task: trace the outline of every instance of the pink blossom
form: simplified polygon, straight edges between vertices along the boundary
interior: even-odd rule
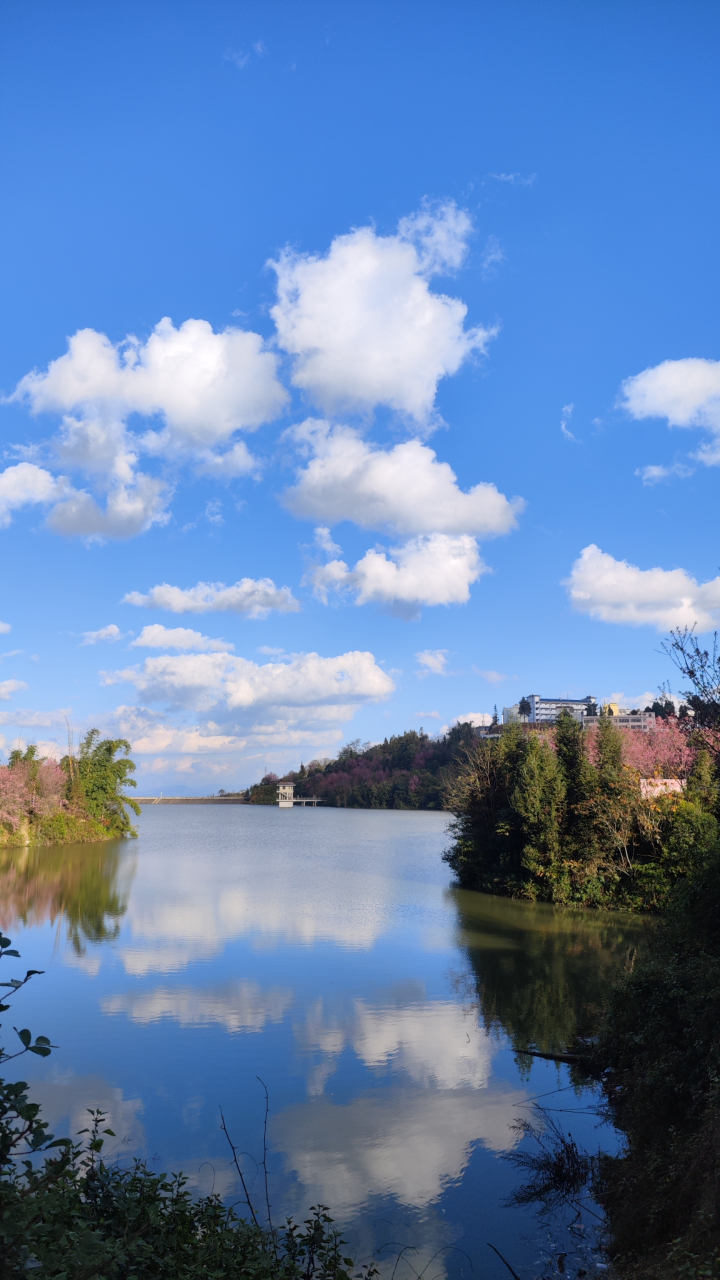
[[[696,749],[689,745],[688,736],[676,718],[669,718],[648,732],[621,728],[623,739],[623,758],[626,765],[637,770],[642,777],[673,778],[685,779],[689,774],[697,754]]]
[[[31,799],[31,795],[28,783],[27,771],[19,768],[0,767],[0,823],[8,824],[15,830],[28,814]]]

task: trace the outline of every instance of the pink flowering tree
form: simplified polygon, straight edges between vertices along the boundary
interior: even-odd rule
[[[688,734],[675,717],[670,717],[648,733],[631,730],[621,730],[623,737],[623,758],[625,764],[637,770],[643,778],[666,778],[687,779],[697,754],[696,748],[690,745]]]

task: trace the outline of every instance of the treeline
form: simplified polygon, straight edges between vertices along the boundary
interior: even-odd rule
[[[329,806],[354,808],[427,809],[442,810],[446,805],[447,786],[459,770],[461,754],[470,748],[474,740],[473,726],[469,724],[456,724],[444,735],[433,740],[421,730],[393,736],[376,745],[362,744],[358,740],[345,746],[334,761],[313,761],[280,777],[270,773],[244,794],[251,803],[276,803],[278,782],[294,782],[296,797],[318,796]]]
[[[11,751],[7,766],[0,767],[0,845],[77,843],[117,838],[134,833],[126,807],[139,814],[139,806],[122,792],[125,786],[137,786],[131,776],[136,767],[129,757],[130,745],[125,739],[101,739],[99,730],[93,728],[83,738],[77,755],[68,753],[60,762],[40,757],[32,744],[23,752],[18,749]]]
[[[648,735],[617,728],[610,717],[599,717],[596,728],[586,729],[565,711],[551,731],[538,733],[517,725],[505,726],[500,738],[475,742],[466,752],[462,765],[446,790],[446,804],[456,815],[451,827],[453,842],[445,857],[462,886],[493,893],[557,903],[652,910],[662,906],[674,882],[699,867],[718,845],[718,785],[715,761],[698,728],[681,729],[676,720]],[[665,778],[672,767],[678,790],[668,792],[647,778],[658,762]]]

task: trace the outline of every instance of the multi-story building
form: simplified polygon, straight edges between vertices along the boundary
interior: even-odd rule
[[[531,707],[529,713],[521,714],[519,703],[503,708],[503,724],[517,721],[534,725],[555,723],[561,711],[567,710],[588,729],[598,725],[599,715],[590,713],[595,712],[597,706],[596,699],[590,695],[582,699],[552,699],[542,698],[538,695],[528,695],[527,701]],[[655,714],[650,712],[632,712],[613,703],[606,703],[602,709],[607,715],[612,716],[614,724],[618,727],[647,732],[655,728],[656,718]]]
[[[503,723],[509,723],[516,719],[530,724],[547,723],[554,723],[562,710],[569,710],[578,720],[582,720],[596,704],[595,696],[589,695],[582,699],[555,698],[551,699],[543,698],[538,695],[528,695],[527,700],[530,706],[529,714],[521,715],[519,703],[511,707],[503,707]]]
[[[656,727],[656,714],[649,712],[632,712],[622,708],[614,709],[614,704],[608,704],[608,713],[613,717],[613,722],[617,727],[626,728],[637,731],[648,732]],[[586,717],[583,722],[585,728],[591,728],[598,723],[598,717]]]

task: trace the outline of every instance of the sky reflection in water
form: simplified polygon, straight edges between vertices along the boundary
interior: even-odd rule
[[[263,1095],[258,1075],[268,1084],[271,1108],[269,1167],[276,1220],[319,1201],[330,1205],[356,1247],[369,1251],[394,1240],[383,1256],[411,1245],[402,1274],[420,1272],[439,1249],[427,1275],[470,1275],[467,1252],[478,1275],[499,1277],[504,1267],[486,1248],[490,1240],[526,1275],[536,1274],[541,1232],[531,1211],[501,1207],[516,1178],[503,1156],[518,1140],[510,1126],[535,1096],[568,1084],[564,1069],[513,1055],[511,1045],[556,1049],[588,1024],[609,976],[631,962],[644,932],[636,922],[494,899],[452,889],[440,855],[446,841],[446,817],[432,813],[184,806],[145,808],[138,842],[0,854],[1,923],[20,944],[24,964],[46,970],[24,996],[23,1021],[61,1046],[48,1062],[22,1064],[55,1132],[81,1129],[85,1106],[103,1107],[117,1136],[110,1149],[122,1157],[141,1154],[163,1168],[183,1169],[200,1191],[238,1194],[217,1122],[221,1104],[238,1145],[261,1159]],[[594,1149],[599,1140],[594,1116],[572,1115],[572,1131]],[[554,1105],[583,1110],[589,1102],[570,1091],[556,1095]],[[259,1196],[261,1180],[250,1157],[248,1171]]]

